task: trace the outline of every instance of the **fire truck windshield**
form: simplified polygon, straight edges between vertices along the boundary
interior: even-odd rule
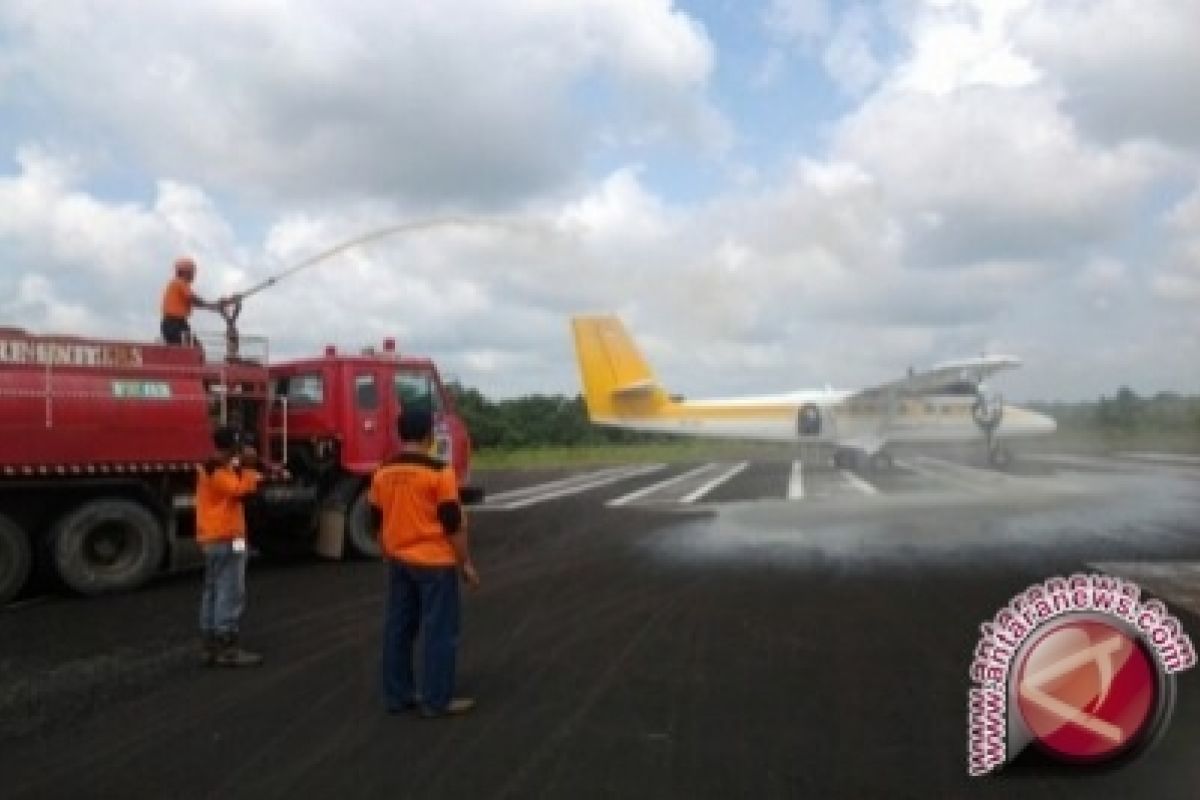
[[[441,412],[440,396],[431,375],[424,371],[400,371],[395,374],[395,388],[396,398],[402,408],[419,409],[434,413]]]

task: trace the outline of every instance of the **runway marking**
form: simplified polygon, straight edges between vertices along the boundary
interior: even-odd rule
[[[1176,464],[1188,466],[1200,466],[1200,456],[1192,455],[1160,453],[1134,452],[1118,453],[1118,455],[1124,458],[1136,459],[1141,461],[1160,462],[1170,464]]]
[[[588,480],[565,481],[553,482],[526,490],[513,490],[520,495],[515,499],[497,494],[500,503],[489,503],[487,507],[505,510],[516,510],[563,497],[580,493],[631,478],[642,476],[664,468],[665,464],[651,464],[642,466],[611,469],[588,474]]]
[[[0,606],[0,611],[14,611],[19,609],[28,608],[48,602],[51,597],[43,595],[12,602],[6,605]]]
[[[701,498],[723,483],[727,481],[748,467],[749,463],[747,460],[739,463],[684,497],[679,502],[683,504],[690,504]]]
[[[585,483],[603,476],[626,472],[631,467],[627,466],[616,466],[571,475],[543,483],[535,484],[488,495],[485,500],[485,504],[492,503],[506,503],[517,499],[550,491],[579,483]]]
[[[1165,461],[1160,459],[1103,456],[1104,457],[1062,454],[1056,455],[1028,455],[1028,460],[1062,466],[1114,472],[1135,472],[1145,474],[1177,473],[1182,470],[1193,470],[1200,466],[1191,462],[1175,461]]]
[[[642,488],[615,499],[609,501],[605,504],[610,507],[618,507],[623,506],[668,487],[672,486],[711,470],[720,465],[716,463],[709,463],[651,485]]]
[[[802,461],[798,459],[793,462],[787,489],[787,500],[798,500],[804,498],[804,492],[802,466]]]
[[[876,495],[880,492],[876,487],[848,469],[841,469],[840,472],[844,479],[851,484],[854,488],[867,495]]]
[[[1048,454],[1034,454],[1025,457],[1029,460],[1039,462],[1069,466],[1078,466],[1105,469],[1109,471],[1127,469],[1152,469],[1152,465],[1124,462],[1108,457],[1099,457],[1065,454],[1052,455]]]

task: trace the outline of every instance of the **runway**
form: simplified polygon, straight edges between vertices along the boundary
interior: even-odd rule
[[[0,613],[0,765],[5,797],[742,797],[1195,797],[1200,778],[1194,732],[1200,729],[1200,681],[1192,671],[1180,676],[1174,724],[1149,754],[1120,769],[1090,775],[1027,759],[988,779],[966,777],[967,672],[980,624],[1019,591],[1051,575],[1102,570],[1132,578],[1166,602],[1193,637],[1200,636],[1200,460],[1132,453],[1030,456],[1003,474],[937,455],[904,454],[893,471],[860,474],[792,460],[741,460],[480,474],[490,499],[469,517],[483,589],[466,597],[459,688],[479,698],[478,712],[464,719],[431,721],[385,715],[377,688],[383,569],[373,562],[256,564],[249,577],[250,597],[244,639],[268,657],[258,671],[216,672],[195,665],[192,639],[198,575],[173,576],[137,593],[91,601],[55,597]]]

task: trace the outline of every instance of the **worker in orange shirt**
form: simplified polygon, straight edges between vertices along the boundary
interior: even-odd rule
[[[401,454],[380,466],[373,476],[367,498],[379,512],[381,545],[388,569],[388,594],[383,646],[383,679],[385,699],[390,714],[416,708],[425,718],[464,714],[474,708],[474,699],[454,696],[456,660],[460,626],[459,575],[473,588],[479,586],[479,576],[471,560],[465,523],[454,469],[429,455],[433,444],[432,417],[428,410],[405,410],[398,423],[402,446]],[[414,642],[419,632],[423,633],[424,656],[422,693],[416,693],[412,665]]]
[[[195,504],[197,540],[203,551],[205,566],[200,622],[206,664],[231,667],[253,666],[262,662],[262,656],[241,649],[238,643],[240,620],[245,606],[245,576],[248,554],[243,500],[258,489],[262,477],[256,469],[257,455],[252,447],[243,447],[237,429],[224,426],[214,432],[217,455],[198,470]]]
[[[196,265],[192,259],[184,257],[175,262],[175,276],[168,284],[162,297],[162,311],[161,334],[164,341],[170,344],[183,345],[192,343],[192,334],[188,320],[194,307],[215,311],[219,311],[227,299],[223,298],[215,302],[206,301],[192,291],[191,285],[195,279]]]

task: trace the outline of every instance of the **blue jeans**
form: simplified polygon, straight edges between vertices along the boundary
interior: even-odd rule
[[[247,560],[247,550],[234,551],[232,540],[202,545],[205,563],[203,590],[200,613],[200,628],[204,635],[232,635],[238,632],[240,618],[244,609],[245,593],[245,575]]]
[[[388,563],[388,593],[383,641],[383,684],[386,703],[390,709],[400,709],[415,702],[416,692],[413,674],[413,650],[418,631],[422,632],[424,651],[421,698],[423,705],[435,711],[445,710],[452,696],[455,682],[456,658],[460,629],[460,605],[457,570],[453,567],[416,567],[393,561]]]

